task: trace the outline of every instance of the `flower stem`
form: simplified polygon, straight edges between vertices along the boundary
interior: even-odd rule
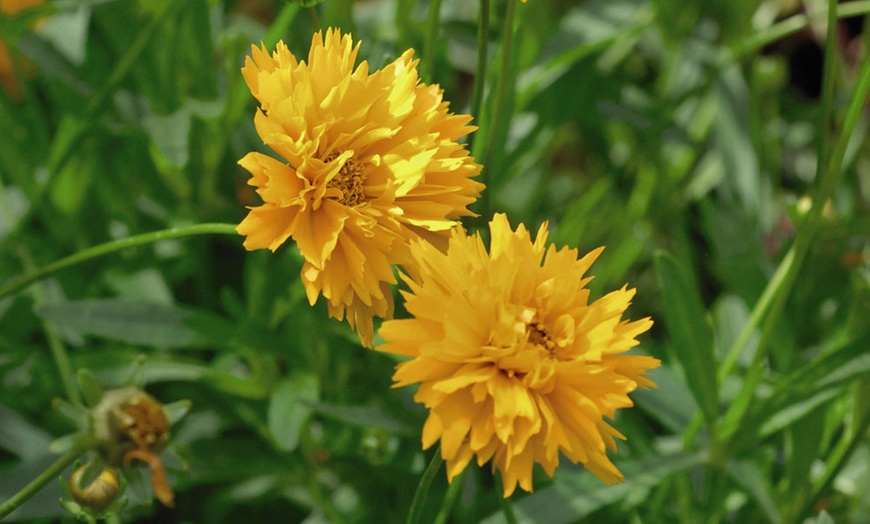
[[[436,50],[440,26],[440,15],[442,0],[430,0],[428,20],[428,31],[425,49],[426,56],[424,56],[425,60],[422,61],[422,68],[421,75],[424,80],[430,83],[432,82],[433,73],[437,55]]]
[[[471,114],[476,120],[480,120],[480,114],[486,78],[488,55],[490,13],[490,0],[480,0],[480,8],[477,41],[478,48],[476,69],[474,81],[474,86],[470,108]],[[469,138],[469,150],[473,141],[475,134]]]
[[[499,476],[499,491],[497,494],[502,512],[505,518],[505,521],[509,524],[517,524],[517,520],[513,508],[512,501],[508,498],[503,496],[504,488],[504,478],[501,473]]]
[[[796,516],[808,514],[822,496],[829,488],[857,449],[865,442],[865,438],[870,422],[870,410],[862,401],[870,390],[866,382],[858,387],[856,402],[859,411],[864,411],[854,419],[860,419],[851,431],[847,431],[837,446],[825,462],[826,467],[822,477],[818,480],[813,488],[811,497],[805,501]]]
[[[431,484],[444,462],[439,448],[436,449],[432,459],[423,474],[416,490],[408,516],[405,524],[418,524],[421,520],[423,509]]]
[[[446,524],[450,519],[450,513],[454,503],[460,492],[465,478],[465,470],[453,479],[449,486],[443,502],[434,522],[434,524]]]
[[[108,242],[86,249],[6,282],[0,288],[0,298],[15,292],[28,285],[62,269],[95,258],[129,248],[153,243],[164,240],[204,234],[225,234],[236,235],[235,224],[207,223],[166,229],[133,236]]]
[[[11,513],[36,494],[47,484],[52,481],[60,474],[81,455],[82,450],[77,448],[72,450],[60,458],[50,466],[34,480],[6,501],[0,507],[0,519],[2,519]]]
[[[54,362],[58,369],[67,399],[75,404],[82,405],[82,396],[76,384],[75,375],[69,357],[68,353],[62,341],[51,326],[43,320],[42,324],[47,338]]]
[[[799,226],[793,249],[793,258],[786,256],[781,265],[787,268],[781,280],[777,281],[769,311],[765,319],[755,357],[740,394],[726,414],[726,420],[731,421],[732,437],[745,415],[753,392],[763,375],[762,370],[765,354],[773,335],[773,328],[784,308],[785,302],[796,279],[802,263],[808,253],[821,222],[821,217],[825,204],[831,197],[840,179],[842,166],[850,140],[864,109],[864,105],[870,90],[870,54],[865,54],[861,67],[859,78],[848,108],[842,129],[830,155],[826,155],[828,128],[832,112],[833,96],[823,92],[823,117],[820,124],[823,128],[822,142],[819,147],[818,187],[812,201],[812,206]],[[828,77],[834,75],[833,63],[836,43],[831,35],[836,29],[837,1],[829,0],[828,33],[824,89],[833,91],[832,81]]]
[[[483,170],[483,183],[487,188],[482,195],[483,204],[481,213],[484,220],[488,220],[491,213],[492,188],[491,187],[492,159],[497,139],[502,135],[501,130],[501,125],[509,125],[509,119],[502,124],[502,119],[509,86],[511,69],[514,28],[514,21],[516,13],[518,0],[508,0],[504,23],[502,47],[502,60],[497,83],[494,102],[489,113],[489,120],[486,127],[485,141],[482,158]]]

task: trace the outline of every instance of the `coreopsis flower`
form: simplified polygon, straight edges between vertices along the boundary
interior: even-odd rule
[[[264,47],[254,47],[241,72],[261,107],[254,120],[260,138],[282,158],[278,159],[253,151],[238,162],[252,174],[251,181],[264,204],[252,208],[236,230],[247,237],[243,245],[250,250],[264,248],[275,250],[291,237],[305,259],[301,274],[309,301],[313,305],[321,293],[327,299],[330,316],[348,320],[352,328],[356,327],[364,344],[369,346],[373,337],[372,317],[390,317],[394,306],[389,285],[397,283],[391,265],[409,263],[407,240],[419,238],[446,237],[458,217],[472,215],[466,207],[480,195],[483,185],[471,179],[482,169],[457,140],[474,129],[468,125],[471,116],[451,114],[438,86],[420,83],[412,48],[382,69],[370,73],[367,61],[355,66],[359,43],[354,45],[351,36],[332,29],[314,34],[307,62],[298,60],[281,41],[271,56]]]
[[[580,463],[608,485],[623,479],[605,452],[616,450],[615,438],[625,438],[603,418],[613,418],[616,410],[634,405],[627,395],[638,387],[654,387],[645,372],[661,363],[654,357],[624,354],[653,323],[648,317],[634,322],[621,319],[635,292],[625,286],[590,303],[586,285],[592,278],[583,276],[604,248],[593,251],[579,259],[577,249],[546,247],[547,223],[541,226],[533,243],[524,225],[512,231],[505,215],[496,215],[490,224],[491,249],[488,254],[479,234],[469,236],[458,228],[452,232],[446,254],[425,242],[412,242],[409,249],[418,266],[416,277],[401,276],[410,289],[402,292],[411,318],[385,321],[379,332],[385,342],[376,349],[412,358],[398,365],[394,375],[395,387],[420,383],[414,398],[430,410],[422,434],[424,450],[439,441],[450,481],[476,456],[478,466],[490,461],[503,477],[505,498],[511,495],[517,486],[531,492],[533,465],[538,462],[551,477],[562,454],[574,463]]]

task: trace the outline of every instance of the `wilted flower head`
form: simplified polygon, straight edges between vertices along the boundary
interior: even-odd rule
[[[460,216],[471,215],[466,206],[475,200],[483,186],[471,179],[481,170],[457,140],[475,128],[468,126],[471,116],[450,114],[439,86],[420,83],[411,49],[379,71],[370,72],[366,61],[355,66],[359,44],[354,45],[350,36],[331,29],[314,35],[307,62],[298,60],[281,41],[270,57],[265,47],[254,47],[241,72],[261,107],[254,119],[260,138],[280,156],[281,160],[253,151],[238,162],[253,174],[249,184],[254,185],[264,204],[253,208],[237,228],[247,249],[269,248],[273,251],[292,237],[305,260],[301,277],[312,305],[321,292],[327,300],[330,315],[356,325],[363,343],[371,345],[373,316],[390,317],[393,307],[389,284],[396,283],[391,266],[408,262],[406,240],[446,234]]]
[[[415,318],[384,322],[379,332],[386,342],[377,349],[413,358],[398,365],[394,378],[396,387],[420,383],[415,399],[431,411],[423,429],[423,448],[428,448],[440,439],[450,481],[476,456],[479,466],[489,461],[502,473],[506,498],[519,486],[531,492],[533,464],[539,463],[552,477],[561,453],[574,463],[579,462],[607,484],[622,481],[622,475],[607,457],[606,450],[616,451],[615,438],[625,438],[603,419],[613,418],[616,410],[634,405],[627,395],[638,387],[653,387],[645,372],[660,365],[653,357],[622,354],[637,344],[635,337],[648,330],[653,322],[648,318],[633,322],[621,319],[635,292],[624,287],[590,303],[585,274],[602,249],[596,250],[577,260],[577,249],[546,247],[547,225],[542,225],[534,242],[522,224],[514,233],[504,215],[496,215],[490,224],[491,250],[488,254],[479,235],[468,236],[460,229],[453,230],[446,255],[425,242],[412,242],[410,248],[420,275],[403,278],[411,291],[403,292],[406,308]]]
[[[168,442],[170,421],[166,408],[150,395],[134,387],[106,391],[99,403],[92,410],[93,434],[99,444],[100,451],[108,464],[129,467],[138,462],[146,464],[151,471],[152,487],[157,498],[166,506],[174,506],[174,494],[167,481],[164,468],[159,453]]]

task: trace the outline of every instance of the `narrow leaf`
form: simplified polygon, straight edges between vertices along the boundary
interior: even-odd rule
[[[197,347],[207,347],[216,345],[228,339],[226,323],[219,317],[206,312],[164,304],[128,301],[115,299],[90,299],[77,301],[47,304],[36,307],[36,314],[60,328],[81,336],[92,335],[130,344],[164,348]]]
[[[381,428],[393,433],[413,434],[416,430],[412,427],[401,422],[385,411],[376,407],[364,406],[340,406],[318,403],[310,405],[312,409],[322,415],[356,426],[367,428]]]
[[[98,383],[92,372],[87,369],[83,368],[78,370],[77,375],[78,380],[85,404],[89,407],[94,407],[99,403],[103,396],[103,390]]]
[[[708,427],[713,425],[718,415],[718,391],[712,331],[708,323],[699,293],[687,272],[674,258],[664,252],[660,252],[654,257],[662,291],[662,297],[665,307],[665,322],[675,356],[684,369],[688,386],[705,417]]]

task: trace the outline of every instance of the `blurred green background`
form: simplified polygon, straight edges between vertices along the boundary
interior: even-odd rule
[[[473,150],[480,161],[485,143],[494,147],[484,167],[490,201],[475,208],[485,216],[466,227],[478,228],[497,210],[533,229],[549,219],[552,242],[585,250],[608,246],[591,270],[593,298],[626,283],[639,289],[629,318],[651,317],[657,322],[638,349],[665,362],[651,374],[659,389],[634,393],[638,408],[620,413],[614,425],[628,437],[613,459],[628,481],[608,488],[578,466],[562,463],[552,481],[540,470],[533,494],[518,493],[510,500],[520,522],[832,522],[870,522],[870,451],[866,434],[870,394],[870,168],[865,114],[850,135],[838,183],[822,212],[808,212],[818,189],[818,156],[830,157],[862,71],[867,41],[863,15],[840,19],[834,30],[829,92],[823,88],[827,3],[822,0],[533,0],[518,5],[512,56],[502,62],[506,0],[491,0],[487,82]],[[299,277],[301,258],[292,245],[273,253],[243,251],[240,236],[198,236],[134,248],[60,271],[23,291],[0,299],[0,501],[5,500],[52,463],[49,442],[73,430],[51,408],[53,398],[68,395],[58,368],[58,355],[68,355],[72,369],[87,368],[106,389],[125,384],[140,354],[147,390],[163,402],[192,399],[191,412],[174,427],[170,448],[182,460],[167,464],[178,501],[175,510],[153,505],[134,482],[127,491],[131,504],[115,520],[147,522],[403,522],[430,451],[419,450],[424,412],[410,389],[390,390],[394,359],[362,348],[346,325],[327,318],[325,304],[308,305]],[[251,150],[267,152],[252,126],[255,103],[239,72],[252,43],[285,41],[298,58],[306,57],[314,30],[337,26],[363,41],[359,56],[377,69],[411,46],[456,112],[469,112],[477,66],[479,4],[462,0],[442,0],[436,48],[426,49],[429,3],[407,0],[241,1],[58,0],[0,18],[12,65],[0,77],[0,283],[91,246],[130,235],[205,222],[237,223],[257,200],[236,160]],[[470,467],[451,510],[450,522],[502,522],[500,491],[488,468]],[[763,325],[749,316],[804,227],[810,247],[779,310]],[[64,515],[55,481],[12,518],[48,522]],[[435,516],[448,486],[440,474],[429,497],[428,522]],[[749,338],[732,368],[723,363],[743,331]],[[870,12],[868,2],[842,2],[840,11]],[[495,91],[506,78],[505,107],[495,109]],[[766,330],[763,354],[755,354],[760,330]]]

